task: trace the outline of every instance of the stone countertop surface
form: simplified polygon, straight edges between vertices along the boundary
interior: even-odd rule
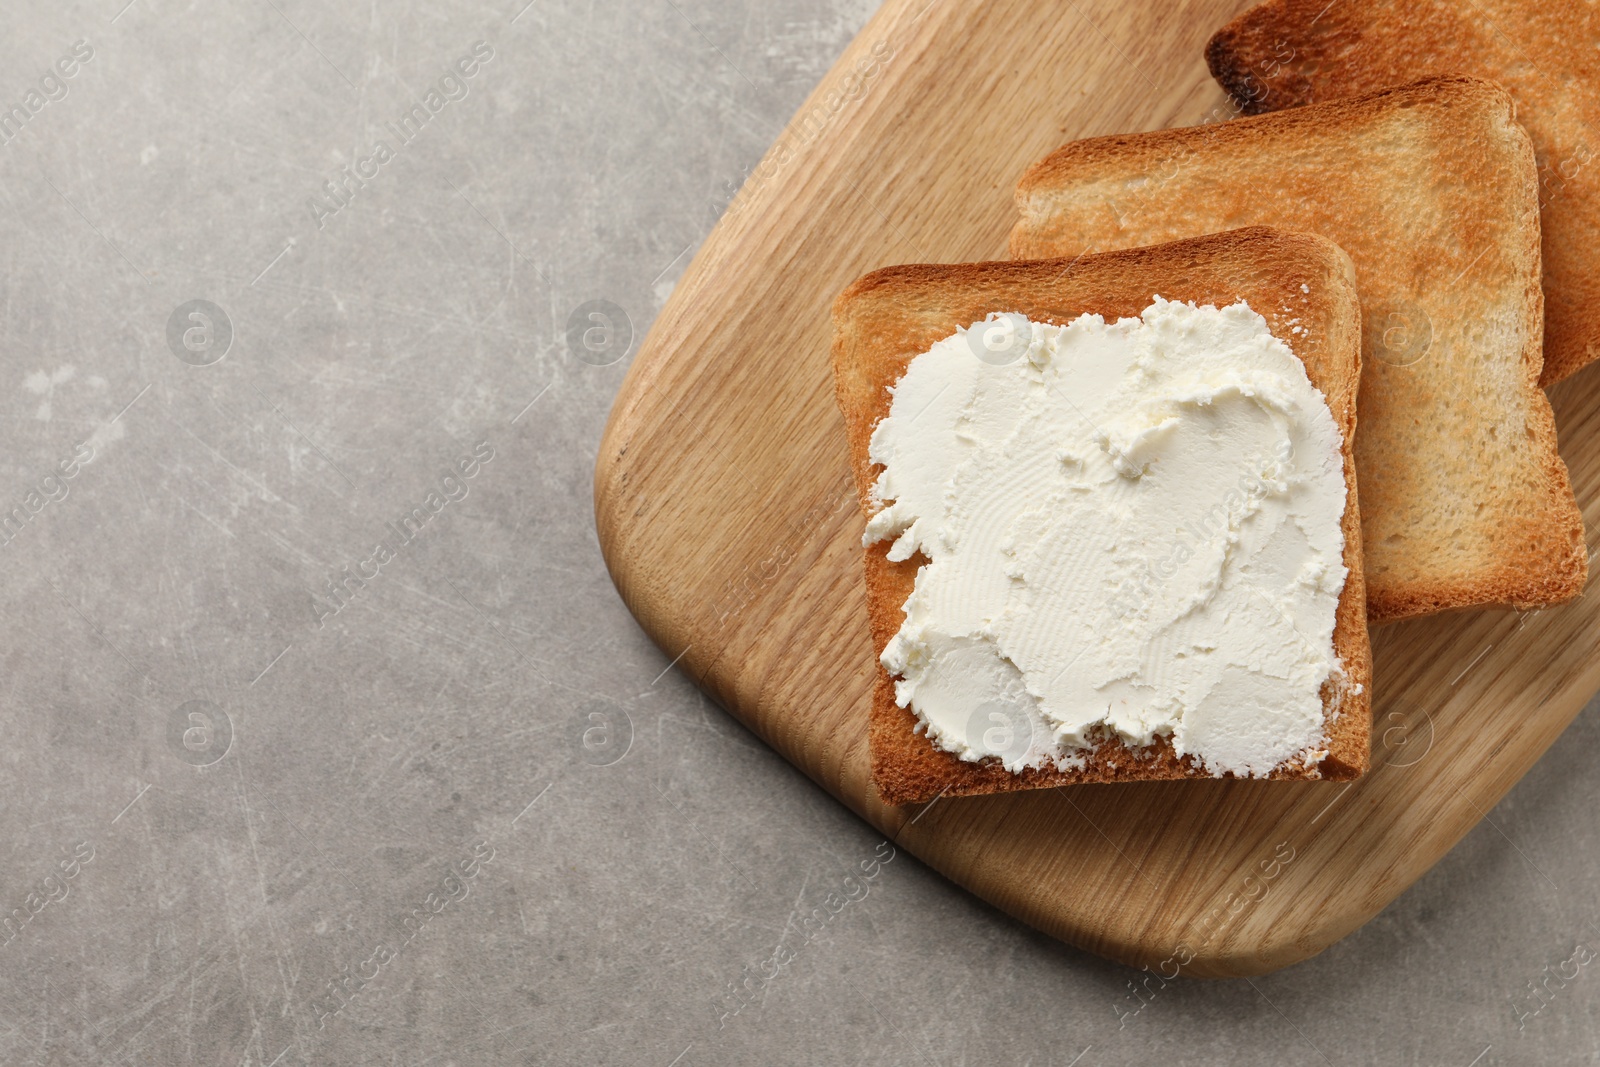
[[[1594,703],[1482,825],[1374,921],[1315,959],[1254,981],[1163,983],[1038,936],[892,848],[708,700],[641,633],[609,583],[592,528],[591,478],[597,440],[630,354],[581,358],[567,342],[574,313],[601,300],[637,342],[747,172],[872,10],[869,0],[654,0],[608,5],[557,0],[320,5],[304,0],[101,0],[25,6],[11,0],[0,47],[0,236],[6,408],[0,422],[0,616],[5,652],[0,724],[0,1065],[896,1064],[1487,1064],[1592,1062],[1600,1058],[1597,899],[1600,716]]]

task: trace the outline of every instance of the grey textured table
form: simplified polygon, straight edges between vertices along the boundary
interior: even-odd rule
[[[1594,709],[1445,861],[1376,920],[1317,959],[1253,982],[1163,984],[1041,938],[896,852],[697,692],[640,633],[610,586],[595,545],[589,492],[596,439],[636,342],[748,169],[871,10],[856,0],[642,0],[638,4],[393,2],[333,9],[304,0],[111,0],[25,8],[11,0],[0,37],[0,216],[7,409],[0,423],[0,618],[5,656],[0,707],[0,1064],[734,1064],[1535,1063],[1600,1059],[1597,900],[1600,717]],[[590,300],[614,304],[612,331],[569,346],[568,319]]]

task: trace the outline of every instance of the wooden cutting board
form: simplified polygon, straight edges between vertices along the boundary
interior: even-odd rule
[[[682,669],[771,745],[868,821],[948,877],[1047,934],[1131,964],[1204,976],[1254,975],[1312,956],[1374,915],[1441,857],[1530,768],[1600,685],[1600,596],[1541,613],[1477,612],[1400,624],[1375,632],[1374,770],[1350,784],[1205,781],[1094,786],[940,801],[906,811],[881,804],[868,777],[867,720],[874,666],[862,586],[858,515],[828,366],[830,302],[854,277],[888,263],[1004,258],[1015,180],[1027,165],[1070,138],[1196,123],[1225,111],[1225,98],[1207,77],[1200,50],[1211,32],[1242,8],[1238,0],[1194,0],[1144,7],[1111,0],[888,0],[815,91],[705,243],[640,349],[621,390],[600,448],[595,487],[599,539],[616,585],[641,624]],[[1590,530],[1600,521],[1600,370],[1591,369],[1553,391],[1563,450]]]

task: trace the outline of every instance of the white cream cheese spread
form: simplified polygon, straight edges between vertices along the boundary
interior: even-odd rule
[[[1084,753],[1112,736],[1140,748],[1163,736],[1212,775],[1262,776],[1288,760],[1315,762],[1325,754],[1323,684],[1344,674],[1333,643],[1337,602],[1347,576],[1341,522],[1346,503],[1340,431],[1301,363],[1249,305],[1199,306],[1156,298],[1140,317],[1111,322],[1086,314],[1063,327],[1000,313],[940,341],[911,361],[870,441],[870,457],[882,466],[864,543],[893,540],[889,560],[924,556],[900,629],[881,654],[901,706],[909,705],[934,744],[967,760],[998,756],[1006,768],[1083,766]]]

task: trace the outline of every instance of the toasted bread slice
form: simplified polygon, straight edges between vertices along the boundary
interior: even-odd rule
[[[871,494],[879,469],[868,456],[872,430],[891,408],[890,388],[919,353],[993,312],[1018,312],[1033,320],[1064,324],[1088,312],[1110,320],[1139,316],[1157,294],[1170,300],[1222,306],[1244,299],[1304,364],[1310,381],[1324,395],[1343,440],[1343,467],[1347,490],[1342,529],[1348,576],[1337,605],[1333,641],[1345,675],[1323,686],[1325,756],[1319,763],[1279,765],[1268,777],[1350,779],[1364,773],[1369,761],[1371,659],[1367,630],[1353,442],[1359,374],[1360,316],[1353,269],[1344,253],[1322,237],[1255,228],[1145,248],[1086,256],[1070,261],[897,266],[870,273],[849,287],[834,304],[833,362],[837,399],[845,418],[852,466],[864,515],[878,510]],[[1178,759],[1168,738],[1137,750],[1113,738],[1093,749],[1080,770],[1026,769],[1013,774],[992,757],[972,763],[935,747],[917,728],[915,712],[896,704],[893,680],[880,664],[871,710],[870,741],[874,779],[884,800],[897,805],[945,795],[978,794],[1067,784],[1206,776],[1189,755]],[[881,541],[865,549],[866,588],[875,653],[882,651],[904,621],[902,607],[913,590],[921,556],[893,563]]]
[[[1431,80],[1379,93],[1206,126],[1069,143],[1025,173],[1016,192],[1021,215],[1010,239],[1014,258],[1044,258],[1141,245],[1248,224],[1273,225],[1319,233],[1336,241],[1355,262],[1365,325],[1357,463],[1361,475],[1369,618],[1379,622],[1474,606],[1532,607],[1562,602],[1579,594],[1588,575],[1581,517],[1557,445],[1551,406],[1540,388],[1542,309],[1535,168],[1531,148],[1503,88],[1463,78]]]
[[[1517,116],[1530,135],[1538,159],[1545,302],[1544,386],[1559,381],[1600,357],[1600,98],[1594,76],[1600,65],[1600,6],[1575,0],[1430,0],[1402,3],[1395,0],[1272,0],[1241,15],[1213,36],[1205,52],[1212,73],[1248,113],[1262,113],[1396,86],[1429,75],[1467,74],[1503,83],[1517,103]]]

